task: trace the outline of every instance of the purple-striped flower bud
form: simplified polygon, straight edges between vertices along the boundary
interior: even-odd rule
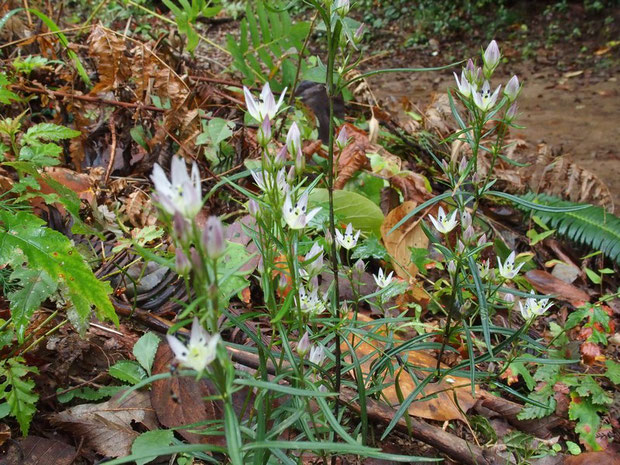
[[[456,272],[456,264],[454,260],[450,260],[447,266],[447,271],[448,271],[450,275],[454,275]]]
[[[347,146],[348,140],[348,136],[346,126],[343,125],[338,135],[336,140],[336,144],[339,150],[341,151]]]
[[[504,90],[504,94],[512,103],[516,99],[520,91],[520,86],[518,78],[515,74],[509,81],[506,86]]]
[[[259,214],[260,210],[260,209],[259,205],[257,201],[251,198],[248,202],[248,206],[247,206],[249,214],[255,218],[257,218]]]
[[[295,159],[295,171],[298,176],[302,174],[304,172],[306,165],[306,159],[302,151],[300,151],[296,154]]]
[[[177,210],[174,214],[173,219],[173,231],[175,236],[181,243],[185,243],[189,236],[189,225],[187,221],[183,215]]]
[[[293,122],[287,134],[286,141],[286,146],[288,150],[292,157],[296,157],[301,150],[301,136],[299,128],[295,121]]]
[[[477,246],[480,247],[486,244],[487,242],[487,237],[485,233],[483,233],[480,238],[479,238],[477,242]]]
[[[287,174],[287,178],[286,178],[288,186],[289,185],[293,185],[295,180],[296,172],[296,170],[294,166],[290,168]]]
[[[465,155],[461,159],[460,164],[459,162],[458,172],[461,176],[464,174],[468,164],[468,161]]]
[[[467,63],[465,68],[464,68],[463,72],[466,78],[469,82],[473,82],[475,77],[476,70],[476,66],[474,64],[473,60],[470,58]]]
[[[362,39],[365,32],[366,27],[367,26],[363,23],[362,22],[356,31],[353,36],[353,41],[356,45],[360,43]]]
[[[472,218],[470,213],[466,210],[462,214],[461,218],[461,222],[462,228],[466,229],[470,227],[472,224]]]
[[[495,69],[499,63],[501,56],[499,48],[497,42],[493,39],[482,56],[484,67],[483,71],[486,78],[489,79]]]
[[[308,332],[306,332],[299,341],[297,345],[297,351],[300,356],[300,357],[305,358],[309,351],[311,346]]]
[[[266,147],[271,139],[272,133],[271,122],[268,116],[265,116],[263,121],[257,132],[257,141],[261,146]]]
[[[201,257],[198,251],[195,247],[191,247],[190,250],[190,260],[192,264],[192,267],[196,270],[200,270],[204,268],[204,265]]]
[[[202,241],[205,252],[208,257],[212,259],[217,259],[224,253],[226,246],[222,224],[218,217],[214,216],[210,216],[207,220],[202,237]]]
[[[274,160],[274,165],[275,169],[279,169],[284,166],[286,162],[287,154],[287,148],[286,146],[282,146],[280,150],[278,152]]]
[[[463,233],[463,238],[466,243],[471,243],[474,238],[475,234],[475,232],[472,225],[471,227],[471,225],[465,229]]]
[[[516,102],[514,102],[509,108],[506,113],[505,118],[508,123],[512,122],[515,118],[517,116],[518,106]]]
[[[186,255],[180,247],[175,250],[175,269],[178,274],[183,276],[188,274],[191,269],[191,265],[190,261]]]
[[[325,231],[325,235],[324,235],[326,243],[330,246],[333,244],[333,237],[330,230],[329,229]]]
[[[283,273],[281,273],[278,282],[277,287],[278,285],[278,291],[281,293],[285,291],[289,285],[287,278],[287,276]]]

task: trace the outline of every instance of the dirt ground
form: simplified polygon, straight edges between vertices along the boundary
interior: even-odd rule
[[[516,131],[516,135],[533,144],[544,142],[550,145],[555,153],[567,156],[602,179],[610,188],[616,206],[620,205],[620,154],[617,143],[620,132],[620,94],[618,90],[617,74],[606,76],[594,76],[590,73],[583,72],[576,76],[558,71],[554,66],[535,67],[531,62],[523,62],[515,65],[504,65],[504,69],[512,69],[525,84],[519,99],[520,119],[516,122],[525,128]],[[452,75],[443,71],[423,73],[387,75],[371,78],[371,86],[380,99],[399,99],[404,96],[422,108],[431,100],[433,92],[445,92],[449,86],[454,87],[455,83]],[[510,76],[498,74],[493,86],[506,83]]]

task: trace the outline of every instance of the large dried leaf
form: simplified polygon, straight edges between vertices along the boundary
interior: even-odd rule
[[[414,210],[417,204],[412,201],[407,201],[402,204],[390,212],[386,217],[381,227],[381,233],[384,244],[391,257],[395,270],[399,277],[408,281],[409,279],[417,274],[418,270],[417,266],[411,261],[411,248],[428,248],[428,239],[424,233],[419,223],[420,218],[411,218],[391,233],[389,233],[392,228],[409,213]]]
[[[547,272],[543,270],[532,270],[525,273],[525,277],[530,284],[540,293],[550,295],[555,295],[558,299],[569,302],[574,306],[579,307],[590,300],[590,296],[585,292],[571,284],[567,283]]]
[[[419,174],[409,171],[404,171],[391,177],[390,180],[392,187],[397,188],[402,194],[404,201],[413,201],[420,204],[428,200],[434,196],[427,188],[427,183],[425,177]]]
[[[75,448],[62,442],[41,437],[35,436],[28,436],[9,448],[7,454],[3,459],[7,461],[0,460],[0,463],[8,465],[14,464],[25,465],[71,465],[74,461],[76,457],[76,452]]]
[[[410,415],[439,421],[458,420],[466,421],[465,413],[476,403],[471,394],[471,386],[469,378],[450,377],[453,383],[448,382],[444,379],[436,383],[428,383],[417,398],[435,395],[437,396],[426,400],[413,401],[408,410]],[[383,351],[384,345],[378,341],[372,341],[372,344],[362,341],[352,333],[349,337],[349,342],[355,345],[355,354],[359,360],[373,354],[368,360],[361,364],[362,373],[366,377],[371,370],[371,366]],[[414,367],[436,368],[437,360],[427,353],[420,351],[411,351],[401,354],[401,358]],[[398,369],[395,379],[390,376],[384,378],[383,383],[387,384],[396,380],[405,398],[416,389],[416,384],[407,371]],[[381,391],[382,398],[392,406],[397,408],[400,403],[396,388],[393,384]],[[383,328],[379,328],[375,325],[363,328],[380,334],[384,334]],[[358,313],[357,321],[372,321],[369,317]],[[419,370],[416,374],[420,381],[429,373]],[[343,342],[342,351],[349,351],[348,345]]]
[[[100,454],[109,457],[117,457],[131,454],[131,444],[139,434],[133,429],[132,424],[139,423],[150,429],[154,429],[158,426],[148,393],[141,391],[133,391],[120,401],[123,391],[107,402],[96,404],[84,404],[75,406],[57,414],[53,414],[50,418],[52,422],[84,439],[90,446]]]
[[[223,408],[218,402],[202,400],[204,396],[215,394],[205,382],[197,382],[194,378],[174,376],[170,378],[154,381],[151,392],[151,402],[162,425],[171,428],[176,428],[181,426],[223,418]],[[179,429],[178,431],[188,442],[196,444],[202,443],[225,445],[225,440],[223,436],[206,435],[197,433],[205,426],[194,426],[190,429]],[[160,344],[153,364],[152,373],[157,374],[169,371],[174,357],[167,344]]]
[[[90,93],[94,94],[117,89],[119,85],[126,82],[130,75],[130,66],[129,61],[125,53],[126,49],[125,40],[117,35],[106,29],[102,25],[97,25],[93,29],[88,39],[89,53],[94,62],[96,63],[99,81],[93,88]]]
[[[340,128],[346,128],[347,136],[351,139],[349,143],[338,156],[338,165],[337,178],[334,185],[335,189],[342,189],[350,178],[359,170],[368,164],[368,159],[365,153],[371,145],[367,134],[363,131],[351,124],[346,123]]]

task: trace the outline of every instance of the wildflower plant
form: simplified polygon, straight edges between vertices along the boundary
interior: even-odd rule
[[[460,156],[451,158],[450,162],[431,152],[444,176],[445,192],[418,206],[393,227],[393,231],[412,217],[441,202],[436,216],[428,214],[428,224],[421,225],[433,247],[441,257],[441,264],[449,276],[436,280],[433,306],[445,316],[434,379],[444,378],[455,370],[466,370],[471,381],[471,390],[475,395],[475,384],[482,379],[492,386],[518,396],[526,403],[532,401],[500,381],[507,369],[520,361],[525,348],[536,351],[541,349],[525,337],[530,326],[555,303],[549,298],[535,294],[520,274],[527,261],[526,255],[519,257],[516,250],[497,258],[497,268],[489,257],[493,248],[493,230],[479,213],[480,202],[489,197],[501,198],[523,204],[523,200],[492,189],[495,182],[493,174],[498,162],[515,163],[505,155],[507,131],[517,120],[517,103],[522,86],[517,76],[513,76],[506,84],[494,82],[494,74],[501,61],[501,51],[496,41],[492,41],[482,53],[480,67],[470,58],[459,74],[454,73],[456,87],[449,90],[450,107],[459,129],[448,142],[457,139],[463,142],[468,149]],[[463,344],[467,349],[468,359],[447,370],[442,368],[440,364],[448,344]],[[492,318],[498,310],[507,310],[510,319],[522,325],[517,329],[506,332],[492,323]],[[399,410],[385,432],[390,432],[414,399],[412,395],[404,399]],[[493,358],[498,369],[490,370],[481,362]],[[527,202],[529,208],[539,209],[547,208]],[[521,312],[512,312],[516,308]]]
[[[246,173],[227,182],[248,198],[244,206],[249,220],[242,227],[256,248],[258,259],[255,275],[262,301],[243,318],[223,307],[218,290],[226,278],[217,272],[228,247],[220,220],[212,216],[200,227],[196,219],[204,201],[196,165],[188,171],[184,161],[174,157],[170,179],[158,165],[153,174],[157,199],[174,238],[176,271],[185,278],[192,303],[178,316],[181,322],[193,321],[189,341],[170,334],[168,340],[178,364],[212,381],[223,404],[227,451],[232,464],[269,463],[274,460],[291,463],[283,449],[309,449],[325,457],[345,443],[347,450],[358,455],[380,457],[381,453],[365,445],[371,436],[364,397],[380,397],[386,377],[402,370],[402,353],[419,344],[438,344],[426,340],[441,334],[421,334],[416,341],[397,342],[396,331],[405,319],[391,303],[411,285],[383,267],[375,271],[373,291],[361,292],[367,263],[360,259],[351,264],[364,232],[351,223],[339,224],[334,212],[335,157],[350,141],[344,126],[336,137],[333,98],[359,78],[344,79],[362,58],[358,48],[364,29],[351,30],[346,17],[351,6],[346,0],[310,0],[323,24],[328,54],[325,79],[329,110],[329,129],[326,170],[319,172],[307,168],[302,134],[308,134],[301,122],[288,116],[284,92],[277,100],[266,82],[258,96],[244,87],[247,120],[254,123],[259,157]],[[472,156],[450,163],[436,159],[445,176],[446,192],[419,206],[402,221],[443,200],[424,229],[443,261],[449,277],[434,283],[447,298],[435,303],[447,313],[437,367],[422,380],[416,378],[416,390],[401,394],[401,405],[383,434],[388,434],[431,379],[448,377],[452,371],[470,369],[472,391],[479,378],[490,379],[519,356],[524,330],[553,303],[531,295],[518,277],[524,262],[515,265],[516,251],[499,263],[498,273],[488,260],[483,263],[482,252],[491,247],[490,230],[481,230],[477,211],[483,196],[502,194],[491,191],[494,165],[503,155],[507,127],[514,121],[521,84],[515,76],[507,85],[491,86],[494,72],[502,59],[495,41],[483,52],[483,68],[470,61],[456,78],[458,90],[450,94],[452,109],[461,129],[456,136],[470,145]],[[221,336],[225,324],[239,329],[251,340],[257,363],[253,370],[235,370],[227,351],[233,349]],[[495,308],[515,308],[515,299],[505,299],[506,294],[527,298],[519,304],[526,321],[521,330],[513,331],[508,338],[490,323]],[[355,389],[360,395],[360,421],[356,427],[348,428],[338,398],[345,388]],[[449,370],[439,364],[448,341],[465,338],[470,359]],[[383,347],[370,373],[363,373],[356,351],[362,340]],[[245,404],[246,419],[234,411],[231,394],[242,387],[251,388],[256,398],[247,397]],[[507,361],[494,373],[482,373],[477,365],[502,353]],[[367,302],[380,318],[370,326],[358,320],[360,303]],[[313,191],[319,186],[328,189],[328,207],[313,202]],[[475,175],[478,157],[491,157],[490,168],[484,177]],[[250,328],[249,319],[267,319],[268,337]],[[298,430],[300,439],[283,444],[280,440],[284,428]],[[352,297],[340,298],[340,284],[350,284]],[[465,117],[456,106],[465,107]]]

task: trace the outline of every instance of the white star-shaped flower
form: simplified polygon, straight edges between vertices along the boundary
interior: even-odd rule
[[[354,235],[354,231],[351,223],[349,223],[346,228],[344,236],[340,230],[335,230],[336,236],[336,242],[341,246],[348,250],[349,250],[355,247],[359,238],[361,232],[359,229]]]
[[[261,171],[252,171],[250,172],[257,186],[264,192],[269,192],[275,187],[283,196],[289,191],[289,186],[287,182],[285,169],[283,168],[278,171],[274,181],[273,174],[260,170]]]
[[[269,83],[265,83],[260,95],[260,99],[257,101],[253,96],[248,88],[244,86],[244,95],[248,113],[258,122],[262,124],[265,118],[273,119],[274,118],[283,102],[286,90],[285,88],[280,97],[277,103],[270,88]]]
[[[382,268],[380,268],[377,275],[373,275],[373,277],[377,285],[382,289],[388,286],[392,281],[393,272],[391,272],[386,276]]]
[[[290,193],[287,194],[283,207],[283,216],[287,224],[293,229],[303,229],[320,210],[320,206],[307,213],[308,191],[307,191],[293,204]]]
[[[461,72],[460,81],[458,76],[455,72],[453,73],[458,87],[459,92],[465,97],[468,98],[472,95],[472,91],[476,92],[475,91],[475,84],[473,87],[468,81],[464,70]]]
[[[304,272],[306,278],[316,275],[322,270],[324,260],[323,257],[323,247],[316,242],[315,242],[309,252],[305,255],[304,260],[304,269],[300,270]]]
[[[440,233],[447,234],[451,231],[457,226],[458,222],[457,217],[456,219],[457,210],[453,211],[450,217],[448,217],[442,207],[439,207],[438,211],[437,220],[431,215],[429,213],[429,218],[434,226]]]
[[[310,350],[309,361],[319,366],[323,363],[326,357],[325,350],[322,345],[312,345]]]
[[[521,313],[524,319],[529,319],[538,316],[543,315],[549,307],[550,307],[554,304],[547,299],[537,299],[533,297],[531,298],[527,298],[524,306],[520,300],[519,305]],[[533,289],[530,294],[535,295]]]
[[[202,206],[201,182],[199,172],[196,163],[192,163],[191,174],[191,178],[188,174],[185,162],[181,157],[174,156],[171,163],[171,179],[169,180],[162,168],[159,164],[155,164],[151,178],[154,184],[157,200],[165,211],[172,215],[177,211],[184,217],[188,219],[193,219],[200,210]]]
[[[480,92],[473,92],[474,102],[479,109],[485,112],[492,108],[494,106],[497,99],[500,91],[501,85],[497,87],[495,91],[491,95],[490,85],[488,81],[485,81]]]
[[[192,325],[189,343],[185,345],[178,339],[171,335],[167,335],[167,340],[177,360],[184,366],[195,370],[199,372],[203,371],[216,357],[216,349],[218,344],[221,339],[219,334],[211,335],[205,331],[198,319],[194,318]]]
[[[510,280],[514,278],[518,273],[521,268],[525,263],[522,263],[515,267],[515,262],[516,252],[513,250],[502,265],[501,258],[497,257],[499,272],[500,275],[506,279]]]
[[[322,313],[326,310],[326,303],[325,299],[318,296],[318,290],[315,286],[310,292],[307,292],[305,288],[301,285],[299,292],[301,311],[308,314],[312,316],[318,315]]]

